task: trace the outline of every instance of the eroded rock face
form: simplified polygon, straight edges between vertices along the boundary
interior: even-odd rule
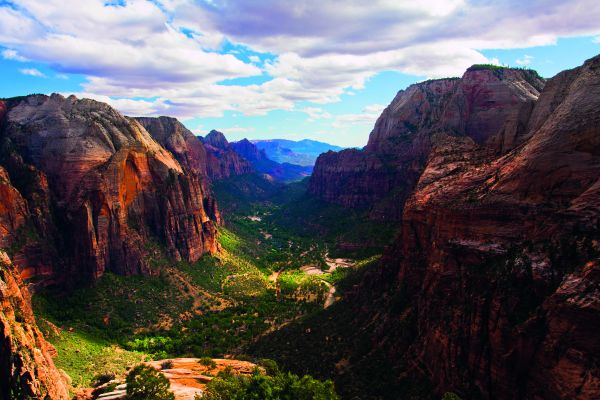
[[[31,303],[28,291],[24,287],[16,269],[5,252],[0,251],[0,399],[7,400],[33,398],[37,399],[62,400],[69,398],[65,374],[56,369],[51,356],[52,348],[44,339],[36,324],[31,307]]]
[[[208,159],[207,152],[201,140],[176,119],[174,118],[162,116],[157,118],[140,117],[136,118],[157,142],[172,153],[188,175],[196,175],[202,182],[202,187],[204,194],[203,202],[205,207],[211,218],[219,224],[223,222],[214,197],[210,191],[208,183],[208,170],[207,172]]]
[[[207,173],[210,178],[216,180],[227,178],[233,176],[251,173],[253,170],[251,163],[238,154],[231,146],[222,133],[214,130],[202,139],[207,152]]]
[[[521,145],[506,153],[490,151],[489,143],[500,143],[493,137],[454,136],[440,133],[430,136],[432,150],[417,183],[404,208],[400,236],[384,262],[394,266],[396,274],[391,296],[401,297],[375,330],[373,343],[385,343],[385,350],[395,365],[403,365],[405,373],[426,376],[438,393],[453,390],[467,398],[504,399],[592,399],[600,397],[600,349],[597,337],[600,326],[600,116],[600,57],[595,57],[579,68],[562,73],[550,80],[523,126],[532,129],[515,135]],[[372,290],[378,280],[389,280],[389,276],[382,276],[364,284],[364,290]],[[402,336],[408,326],[419,334]]]
[[[429,81],[413,85],[399,93],[378,119],[364,150],[346,150],[339,153],[330,152],[320,156],[316,163],[309,187],[310,192],[325,200],[349,207],[371,208],[373,218],[400,218],[404,202],[414,188],[432,149],[432,137],[438,133],[459,137],[469,137],[479,144],[485,144],[492,153],[501,154],[515,147],[525,139],[527,124],[534,104],[544,83],[533,71],[507,69],[492,69],[474,66],[459,79],[444,79]]]
[[[40,247],[40,259],[50,259],[54,270],[52,275],[92,281],[108,270],[120,274],[150,273],[145,245],[152,237],[164,243],[169,253],[177,259],[196,260],[204,253],[216,250],[216,208],[204,186],[201,174],[188,174],[172,154],[155,141],[137,121],[124,117],[108,105],[87,99],[65,98],[59,95],[45,96],[38,95],[8,100],[2,130],[2,159],[13,184],[27,200],[34,232],[45,245]],[[15,262],[24,271],[30,269],[31,252],[22,250],[23,257],[15,257]]]

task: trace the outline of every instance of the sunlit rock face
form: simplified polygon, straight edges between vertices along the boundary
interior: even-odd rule
[[[526,139],[528,120],[544,82],[534,71],[503,68],[499,69],[473,66],[461,78],[434,80],[412,85],[399,93],[378,119],[365,148],[361,150],[351,149],[337,153],[331,152],[321,155],[317,161],[310,183],[309,191],[322,199],[349,207],[369,208],[373,218],[400,218],[404,202],[413,189],[435,144],[433,138],[441,133],[451,137],[467,137],[496,154],[506,153]]]
[[[405,376],[425,376],[436,392],[455,391],[467,398],[506,399],[592,399],[600,397],[600,345],[597,334],[600,330],[600,112],[600,56],[587,61],[582,67],[561,73],[549,80],[535,103],[521,102],[530,118],[519,122],[517,131],[508,129],[513,123],[494,124],[479,118],[476,126],[495,126],[487,133],[457,135],[442,131],[427,136],[429,151],[417,180],[403,207],[399,237],[383,260],[384,268],[367,277],[355,294],[359,298],[382,288],[390,288],[385,297],[391,299],[389,306],[373,310],[358,300],[357,321],[372,321],[369,315],[378,315],[372,337],[373,346],[382,350]],[[378,146],[384,136],[378,129],[364,152]],[[523,115],[521,111],[502,114],[498,115],[508,121],[506,115]],[[453,83],[446,82],[439,88],[449,88]]]
[[[204,206],[212,220],[220,224],[222,223],[222,218],[217,206],[216,200],[210,191],[209,162],[209,156],[205,147],[200,139],[190,131],[180,122],[174,118],[162,116],[157,118],[140,117],[136,118],[157,142],[172,153],[184,170],[187,175],[195,175],[200,178],[202,185]]]
[[[106,104],[87,99],[80,100],[74,97],[35,95],[5,100],[3,108],[1,159],[9,180],[27,204],[24,211],[27,221],[25,228],[12,235],[21,234],[20,241],[12,240],[15,262],[27,277],[45,275],[61,280],[93,280],[107,271],[123,274],[150,273],[146,242],[156,238],[174,258],[195,261],[203,254],[217,249],[215,222],[219,221],[216,205],[204,182],[202,160],[191,160],[182,166],[171,152],[160,145],[136,120],[125,117]]]
[[[68,399],[67,377],[55,367],[51,355],[56,352],[45,340],[37,326],[33,315],[29,293],[18,276],[18,272],[5,252],[0,251],[0,399],[4,400],[23,399],[33,398],[37,399],[60,400]]]

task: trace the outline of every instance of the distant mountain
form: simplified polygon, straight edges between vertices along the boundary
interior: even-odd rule
[[[281,163],[270,159],[264,150],[259,149],[255,144],[246,139],[240,141],[230,143],[233,150],[245,159],[249,161],[255,171],[259,173],[266,174],[279,181],[288,182],[296,181],[308,176],[312,173],[312,165],[298,165],[285,162]]]
[[[267,156],[272,160],[282,163],[287,163],[305,166],[314,166],[316,160],[319,155],[328,151],[340,151],[344,147],[337,146],[322,142],[308,139],[297,141],[282,139],[274,139],[270,140],[252,140],[259,150],[264,150]]]
[[[251,173],[253,169],[250,163],[242,157],[235,151],[222,133],[213,129],[204,137],[199,137],[206,149],[207,153],[207,170],[209,177],[214,180],[224,179],[233,176]]]

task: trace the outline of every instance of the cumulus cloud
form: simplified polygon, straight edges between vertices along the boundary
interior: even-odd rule
[[[27,75],[37,77],[46,77],[44,73],[35,68],[24,68],[19,70],[23,75]]]
[[[508,1],[445,0],[407,1],[371,0],[368,5],[350,0],[331,2],[308,0],[285,2],[278,0],[245,1],[241,0],[132,0],[112,4],[102,0],[75,1],[57,0],[14,0],[0,5],[0,44],[7,48],[2,54],[3,58],[26,59],[47,64],[59,74],[77,73],[88,77],[79,95],[106,99],[125,113],[140,115],[167,114],[183,118],[218,116],[229,110],[251,115],[263,115],[274,109],[293,110],[300,101],[324,104],[339,101],[341,95],[362,89],[369,78],[382,71],[398,71],[428,78],[460,75],[470,64],[492,62],[481,54],[482,49],[517,48],[554,43],[559,36],[600,35],[600,3],[596,0],[575,0],[568,2],[556,0]],[[255,52],[269,53],[269,61],[262,64],[259,56],[241,57],[238,50],[226,49],[225,42],[244,46]],[[218,84],[222,81],[267,74],[267,82],[252,85]],[[347,116],[335,123],[350,123],[354,117]],[[523,65],[531,61],[523,57]]]

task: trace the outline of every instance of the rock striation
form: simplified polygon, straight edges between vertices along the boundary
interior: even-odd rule
[[[491,152],[502,154],[517,146],[525,140],[528,120],[544,82],[534,71],[482,66],[473,66],[460,78],[432,80],[410,86],[398,94],[377,120],[366,147],[362,150],[348,149],[338,153],[328,152],[318,158],[310,181],[309,192],[327,201],[350,207],[370,208],[373,218],[401,218],[402,205],[417,183],[434,145],[433,138],[439,132],[455,137],[469,137],[476,143],[485,145]]]
[[[195,175],[201,180],[204,197],[203,199],[204,205],[212,220],[216,221],[219,225],[223,222],[216,203],[216,200],[210,191],[208,168],[208,158],[207,151],[201,140],[176,119],[171,117],[162,116],[157,118],[143,117],[136,118],[154,139],[166,149],[172,153],[185,171],[186,175]]]
[[[44,339],[36,324],[31,307],[30,297],[8,255],[0,250],[0,399],[5,400],[36,398],[34,399],[64,400],[69,398],[67,381],[66,375],[57,369],[54,364],[51,356],[55,350]]]
[[[175,258],[195,261],[203,254],[217,249],[215,224],[219,221],[218,212],[201,173],[190,173],[196,168],[202,173],[201,161],[183,157],[184,167],[172,153],[163,147],[135,120],[123,116],[106,104],[87,99],[79,100],[73,96],[66,98],[57,94],[50,96],[36,95],[5,100],[0,138],[2,147],[0,160],[6,171],[4,182],[10,180],[26,203],[25,212],[27,222],[21,232],[12,229],[10,235],[3,235],[3,242],[13,249],[15,264],[28,275],[39,276],[40,272],[63,279],[91,281],[108,271],[120,274],[151,273],[145,244],[154,238],[163,243],[169,254]],[[22,242],[10,238],[20,233]],[[20,221],[6,213],[14,224]],[[177,150],[174,138],[171,149]],[[18,215],[17,206],[12,214]]]
[[[414,316],[420,335],[403,353],[411,365],[419,365],[439,391],[457,388],[465,395],[492,398],[592,399],[600,396],[599,344],[595,337],[600,325],[600,131],[600,57],[595,57],[579,68],[561,73],[549,81],[522,126],[529,128],[515,136],[521,144],[505,154],[498,148],[493,156],[485,146],[491,143],[478,137],[435,136],[434,148],[413,193],[404,207],[402,230],[392,261],[398,266],[397,282],[412,299],[406,310]],[[507,142],[494,140],[493,145]]]
[[[469,399],[501,399],[592,400],[600,397],[600,212],[600,55],[576,69],[561,72],[542,87],[530,84],[521,71],[504,70],[472,68],[459,80],[428,81],[401,92],[380,118],[365,149],[321,155],[311,184],[314,192],[349,205],[372,204],[372,183],[362,181],[371,177],[380,182],[400,176],[404,178],[388,186],[402,190],[397,237],[376,268],[365,271],[360,283],[345,293],[345,299],[331,307],[321,319],[310,319],[298,328],[311,327],[311,335],[300,334],[295,348],[288,351],[305,359],[304,365],[330,364],[315,368],[334,376],[349,398],[439,398],[448,391]],[[288,326],[265,340],[264,346],[285,345],[295,328]],[[393,173],[386,175],[378,165],[385,153],[406,163],[389,168]],[[355,186],[336,192],[333,172],[339,167],[343,181]],[[455,107],[457,98],[474,100],[468,108]],[[486,108],[501,101],[495,121]],[[400,138],[403,131],[408,139],[394,148],[389,138]],[[506,89],[505,94],[489,89],[491,83]],[[327,178],[334,188],[319,187]],[[351,392],[353,386],[364,388],[362,393]],[[385,383],[371,381],[385,375]],[[331,351],[331,341],[342,344]],[[466,95],[482,92],[482,97]],[[294,367],[293,357],[286,364]],[[482,83],[476,91],[474,82]]]
[[[548,82],[537,100],[517,101],[520,110],[497,110],[499,121],[488,121],[487,111],[473,121],[461,123],[467,134],[457,135],[453,132],[438,132],[427,135],[429,151],[418,178],[403,208],[400,236],[383,260],[386,267],[365,278],[355,295],[360,298],[378,288],[390,288],[376,311],[363,302],[356,321],[373,321],[373,312],[379,316],[370,340],[397,369],[398,376],[426,379],[438,394],[453,390],[466,398],[501,399],[594,399],[600,396],[600,344],[597,339],[600,323],[600,116],[600,56],[587,61],[582,67],[560,73]],[[379,148],[387,135],[379,122],[365,150]],[[467,127],[474,123],[477,128],[470,134]]]

